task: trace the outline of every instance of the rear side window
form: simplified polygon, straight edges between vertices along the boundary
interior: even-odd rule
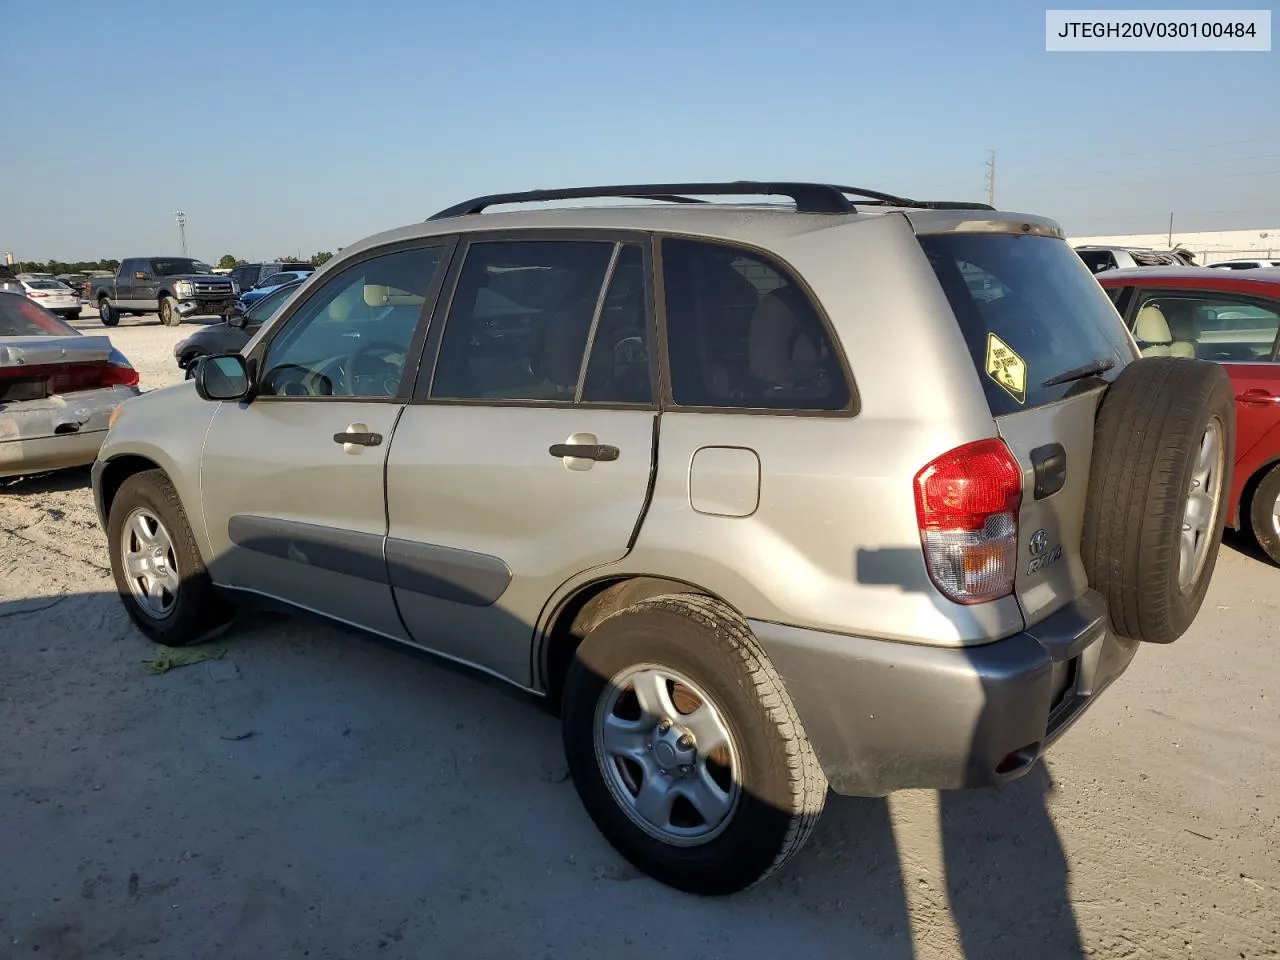
[[[1109,251],[1076,251],[1079,257],[1094,274],[1115,268],[1117,264],[1114,255]]]
[[[1110,299],[1066,243],[1050,237],[957,233],[920,237],[920,241],[947,296],[966,341],[993,415],[1009,414],[1062,399],[1080,383],[1045,384],[1048,380],[1095,361],[1111,359],[1116,365],[1102,377],[1114,380],[1123,362],[1133,357],[1133,346]]]
[[[77,331],[53,314],[34,304],[23,295],[0,293],[0,336],[74,336],[79,335]]]
[[[779,266],[760,255],[723,244],[672,238],[662,240],[663,283],[665,288],[666,324],[673,400],[680,406],[798,411],[841,411],[850,407],[851,395],[838,353],[815,306],[795,281]]]

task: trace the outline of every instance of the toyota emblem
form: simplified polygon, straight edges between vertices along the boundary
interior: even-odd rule
[[[1048,547],[1048,535],[1044,529],[1038,529],[1031,535],[1029,543],[1031,555],[1038,556],[1044,553]]]

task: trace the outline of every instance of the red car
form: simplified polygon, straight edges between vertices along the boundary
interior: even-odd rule
[[[1280,565],[1280,365],[1277,361],[1277,335],[1280,328],[1280,269],[1221,271],[1197,267],[1154,267],[1107,271],[1096,277],[1112,299],[1145,356],[1192,356],[1222,363],[1235,387],[1237,416],[1237,454],[1227,516],[1227,526],[1251,533],[1270,558]]]

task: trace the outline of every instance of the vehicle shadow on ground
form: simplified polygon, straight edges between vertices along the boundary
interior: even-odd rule
[[[524,693],[414,650],[308,617],[252,608],[202,649],[214,658],[150,674],[167,650],[147,644],[128,620],[116,595],[104,586],[101,591],[0,603],[0,672],[22,696],[1,701],[0,822],[24,824],[20,832],[0,831],[0,862],[30,864],[20,877],[0,885],[0,932],[19,957],[118,956],[420,956],[425,942],[447,956],[698,956],[855,956],[895,960],[958,955],[940,930],[953,922],[967,958],[1049,958],[1081,955],[1067,895],[1067,863],[1044,803],[1050,783],[1042,768],[999,790],[940,795],[934,818],[904,819],[886,801],[832,798],[806,850],[766,882],[737,896],[702,900],[646,879],[613,851],[593,827],[568,779],[556,720]],[[902,867],[933,839],[942,846],[945,877]],[[908,871],[920,890],[903,890]]]
[[[1268,567],[1276,568],[1276,565],[1257,544],[1253,537],[1246,533],[1229,529],[1226,529],[1223,534],[1222,545],[1231,549],[1235,552],[1254,560]]]
[[[45,493],[66,492],[89,487],[91,483],[91,466],[85,466],[49,472],[0,479],[0,493],[37,496]]]

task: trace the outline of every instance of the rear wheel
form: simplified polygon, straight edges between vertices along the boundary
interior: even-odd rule
[[[1250,501],[1249,514],[1250,528],[1258,544],[1273,562],[1280,564],[1280,465],[1276,465],[1266,474],[1256,488]]]
[[[98,308],[101,321],[104,326],[113,327],[119,323],[120,313],[112,308],[106,296],[98,298]]]
[[[231,609],[216,592],[206,570],[176,491],[162,470],[148,470],[127,477],[111,503],[106,530],[112,571],[120,597],[131,619],[150,640],[170,646],[185,646],[202,640],[230,619]]]
[[[159,316],[162,323],[167,326],[173,326],[178,325],[181,321],[181,317],[177,312],[175,307],[174,300],[168,296],[162,296],[159,302]]]
[[[768,877],[802,847],[824,806],[828,784],[782,682],[743,621],[711,598],[685,594],[662,596],[640,602],[605,619],[590,632],[576,652],[566,680],[562,718],[566,754],[578,794],[597,827],[624,857],[657,879],[678,889],[701,894],[728,894]]]
[[[1141,359],[1128,365],[1103,397],[1098,413],[1085,518],[1082,557],[1091,585],[1106,597],[1114,630],[1123,637],[1167,644],[1185,633],[1201,607],[1217,558],[1226,514],[1225,503],[1235,451],[1235,417],[1233,393],[1226,373],[1219,365],[1205,361],[1166,357]]]

